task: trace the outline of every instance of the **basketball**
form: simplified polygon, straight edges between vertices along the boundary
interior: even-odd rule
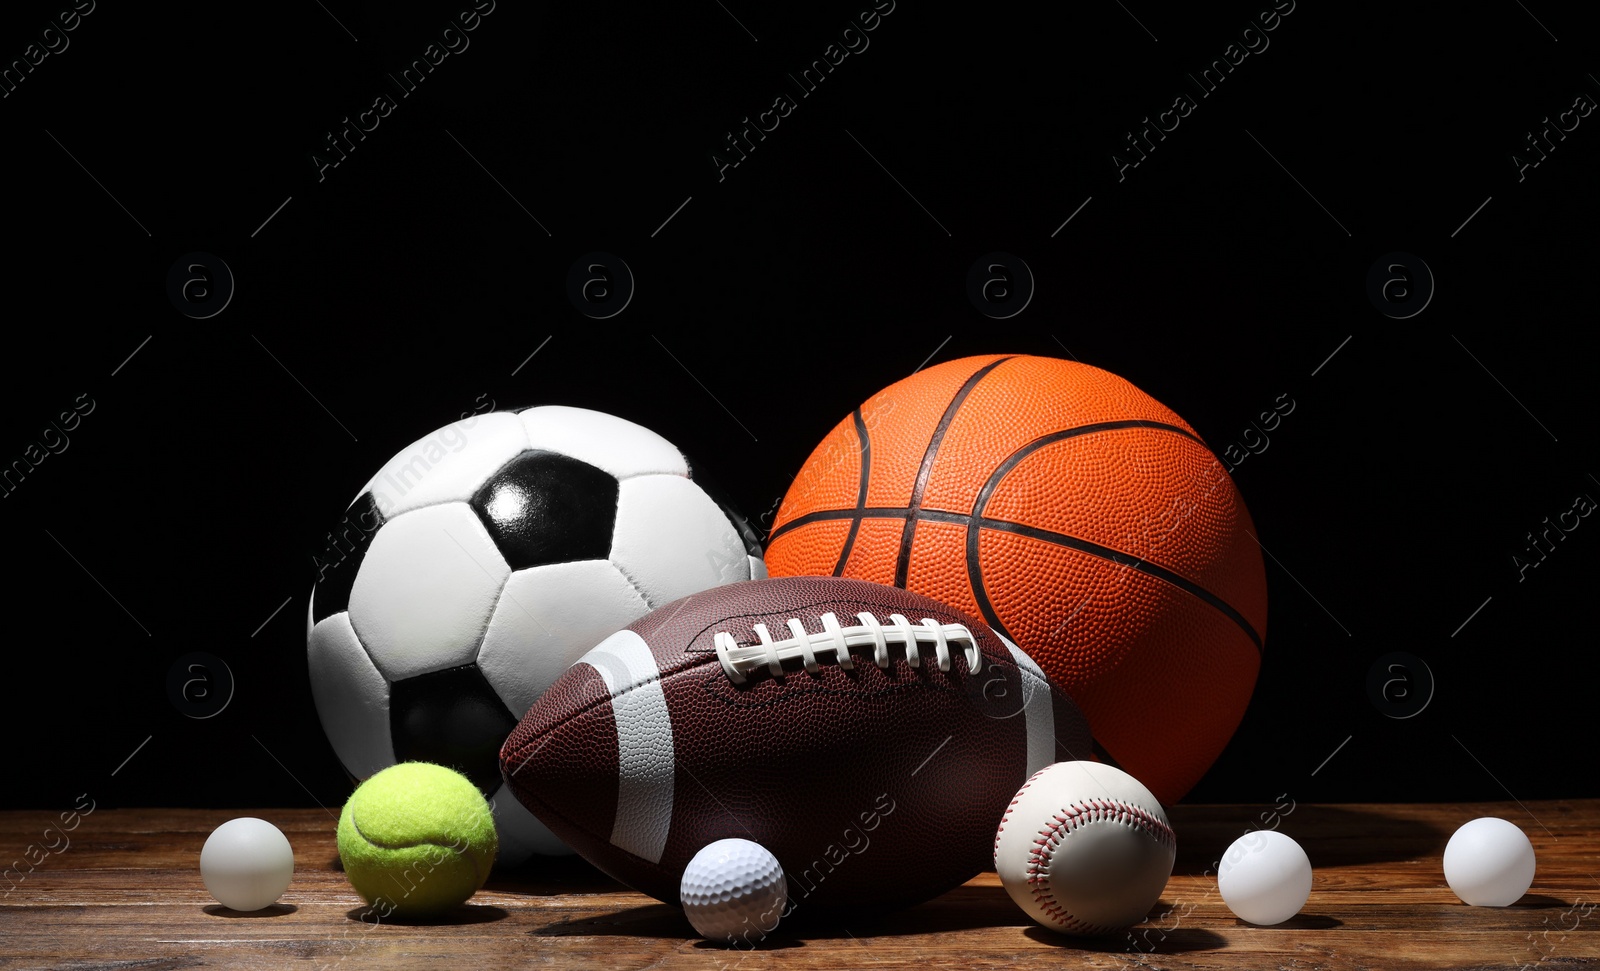
[[[1259,670],[1266,624],[1266,588],[1262,557],[1247,510],[1224,465],[1181,417],[1121,377],[1082,363],[1032,356],[987,355],[944,362],[894,384],[853,411],[824,438],[789,488],[769,536],[766,561],[772,576],[835,575],[879,582],[917,591],[979,616],[1029,654],[1084,711],[1094,738],[1094,757],[1133,774],[1165,804],[1181,799],[1220,754],[1244,715]]]

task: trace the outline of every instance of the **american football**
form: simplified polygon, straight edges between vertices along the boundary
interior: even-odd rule
[[[603,641],[563,674],[530,709],[501,751],[502,771],[512,792],[557,835],[597,867],[641,891],[676,904],[684,868],[702,846],[725,837],[752,839],[776,855],[789,879],[789,911],[811,912],[863,904],[883,908],[913,904],[955,887],[987,867],[996,824],[1020,784],[1044,764],[1089,757],[1090,732],[1074,702],[1051,685],[1032,660],[977,619],[920,594],[858,580],[816,576],[735,582],[664,605]]]

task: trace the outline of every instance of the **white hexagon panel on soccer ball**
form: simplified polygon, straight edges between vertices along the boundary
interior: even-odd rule
[[[352,585],[349,613],[352,625],[380,672],[391,681],[471,663],[500,592],[511,571],[471,507],[461,501],[412,510],[384,524],[375,534]]]
[[[606,413],[564,406],[540,406],[520,412],[530,448],[558,452],[591,464],[621,479],[644,474],[666,474],[686,476],[690,473],[686,460],[676,447],[656,433],[640,425]]]
[[[470,497],[496,470],[529,446],[521,419],[513,412],[495,412],[468,418],[446,425],[399,451],[357,494],[372,493],[377,509],[387,520],[421,507]]]
[[[651,608],[637,589],[609,560],[583,560],[543,565],[515,572],[506,583],[479,648],[477,662],[480,670],[513,715],[520,719],[532,704],[565,670],[608,635],[640,618]]]
[[[751,577],[752,564],[739,535],[720,508],[695,482],[673,475],[643,475],[621,481],[611,558],[634,582],[652,608],[690,594]]]
[[[346,612],[339,612],[315,624],[308,638],[308,660],[313,698],[323,729],[344,767],[361,780],[396,761],[390,734],[389,686],[358,639]]]

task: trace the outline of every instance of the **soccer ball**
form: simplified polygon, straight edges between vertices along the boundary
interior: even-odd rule
[[[491,799],[500,836],[500,861],[514,865],[532,855],[572,852],[501,786],[499,747],[534,701],[562,672],[601,640],[662,604],[721,584],[766,576],[755,534],[741,516],[702,487],[686,458],[669,442],[639,425],[593,410],[548,406],[467,416],[403,449],[365,485],[315,561],[318,573],[306,621],[311,685],[321,724],[346,771],[359,780],[401,760],[433,761],[460,770]]]

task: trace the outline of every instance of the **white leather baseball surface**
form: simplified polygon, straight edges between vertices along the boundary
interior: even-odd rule
[[[1122,770],[1095,761],[1058,762],[1039,771],[1024,784],[1002,818],[996,837],[994,856],[997,872],[1011,897],[1041,925],[1067,933],[1093,935],[1122,929],[1145,919],[1166,885],[1174,864],[1175,838],[1161,805],[1144,785]]]

